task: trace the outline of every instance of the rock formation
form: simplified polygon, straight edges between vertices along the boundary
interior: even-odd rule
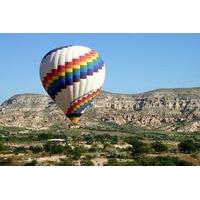
[[[92,108],[87,113],[82,116],[81,126],[102,126],[105,124],[111,124],[135,126],[143,127],[151,129],[156,129],[168,131],[174,130],[178,132],[188,133],[200,131],[200,88],[192,88],[188,89],[161,89],[135,95],[125,94],[116,94],[102,91],[94,102]],[[69,124],[69,122],[61,111],[50,98],[44,95],[36,94],[23,94],[19,95],[15,95],[3,103],[0,107],[0,125],[7,126],[13,126],[37,129],[45,129],[52,126],[58,125],[60,126]]]

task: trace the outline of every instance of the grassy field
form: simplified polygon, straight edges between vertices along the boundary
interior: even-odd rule
[[[55,126],[48,130],[35,130],[13,127],[0,127],[0,165],[21,165],[25,166],[44,165],[63,166],[77,165],[90,166],[94,165],[107,166],[183,166],[200,165],[200,133],[186,134],[182,134],[174,132],[166,132],[155,130],[147,130],[135,127],[135,128],[127,126],[120,127],[120,126],[111,125],[103,128],[98,127],[94,128],[66,129]]]

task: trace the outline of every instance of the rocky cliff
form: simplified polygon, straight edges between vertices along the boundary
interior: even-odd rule
[[[102,91],[95,101],[92,108],[87,113],[82,116],[81,125],[84,126],[101,126],[111,123],[121,125],[126,125],[143,127],[151,129],[156,129],[170,131],[175,130],[178,132],[195,132],[200,131],[200,88],[191,88],[189,89],[161,89],[135,95],[119,94],[110,93]],[[54,125],[65,125],[69,123],[65,116],[49,97],[38,94],[23,94],[19,95],[15,95],[3,103],[0,107],[0,125],[9,126],[27,127],[29,128],[40,129],[47,128]]]

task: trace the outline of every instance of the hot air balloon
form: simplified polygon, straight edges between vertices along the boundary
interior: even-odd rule
[[[105,66],[103,61],[97,52],[87,47],[74,45],[70,45],[57,48],[50,51],[44,56],[41,62],[40,69],[40,75],[43,86],[49,95],[56,103],[70,120],[73,125],[77,125],[80,120],[81,115],[90,107],[93,100],[98,94],[102,87],[104,81],[105,75]]]

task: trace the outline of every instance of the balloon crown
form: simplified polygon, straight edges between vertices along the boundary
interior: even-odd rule
[[[66,46],[62,46],[54,49],[50,51],[44,56],[42,60],[44,59],[49,55],[54,52],[55,52],[60,49],[70,47],[75,45],[64,45]]]

